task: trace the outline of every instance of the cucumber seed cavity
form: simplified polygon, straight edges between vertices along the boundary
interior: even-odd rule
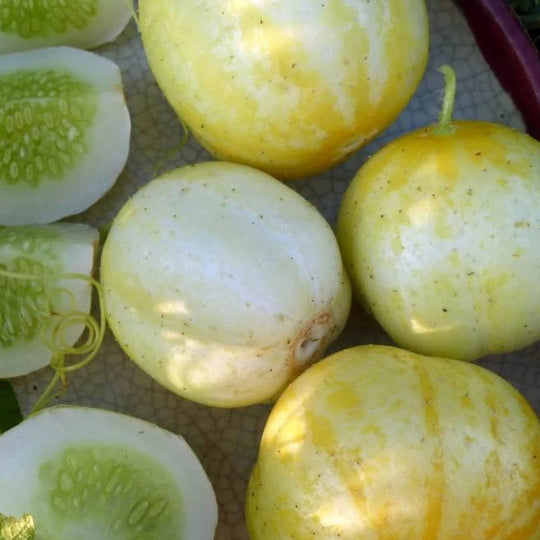
[[[0,181],[10,183],[22,182],[31,185],[36,185],[45,175],[57,181],[64,179],[67,171],[75,166],[87,152],[87,128],[94,119],[96,112],[96,93],[92,86],[76,78],[68,72],[60,70],[45,70],[9,73],[0,77]]]
[[[124,97],[120,69],[115,63],[99,55],[71,47],[51,47],[0,55],[0,225],[21,225],[50,223],[84,211],[100,199],[114,185],[128,158],[131,129],[131,121]]]
[[[0,347],[6,348],[12,346],[18,340],[27,341],[35,338],[38,330],[50,314],[48,297],[43,283],[38,280],[32,279],[24,280],[0,276],[0,296],[4,300],[0,304]],[[37,261],[25,258],[17,258],[8,269],[7,265],[0,264],[0,270],[8,270],[12,272],[31,274],[44,274],[48,273],[46,268]]]
[[[54,0],[3,0],[0,12],[0,31],[17,34],[25,38],[37,36],[46,36],[52,33],[62,33],[71,28],[81,29],[87,27],[90,21],[97,14],[97,0],[80,0],[76,3]]]
[[[168,476],[166,470],[149,457],[126,447],[112,447],[96,445],[68,447],[54,458],[43,463],[39,469],[39,480],[42,492],[39,496],[45,503],[42,514],[36,511],[35,517],[37,529],[47,538],[60,537],[71,537],[81,526],[92,533],[93,538],[107,539],[154,540],[174,537],[174,531],[179,530],[183,519],[181,511],[183,506],[181,493]]]
[[[131,17],[130,1],[122,0],[0,0],[0,54],[56,46],[70,46],[82,49],[90,49],[114,40],[124,29]]]

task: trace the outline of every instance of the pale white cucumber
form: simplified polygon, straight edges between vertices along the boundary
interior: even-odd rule
[[[38,0],[1,0],[0,5],[0,53],[5,53],[51,46],[67,45],[84,49],[90,49],[114,40],[126,26],[131,16],[128,1],[124,0]]]
[[[75,312],[89,313],[91,305],[91,284],[83,279],[29,279],[23,276],[56,276],[74,273],[90,276],[94,265],[94,253],[99,237],[97,230],[86,225],[65,223],[39,226],[0,227],[0,379],[23,375],[46,366],[52,358],[52,350],[45,344],[42,330],[51,318]],[[62,335],[65,344],[73,345],[80,336],[84,328],[82,324],[68,325]],[[2,271],[20,274],[21,278],[2,275]]]
[[[101,260],[101,278],[110,328],[129,357],[162,385],[183,397],[211,406],[238,407],[271,400],[281,392],[293,378],[322,356],[344,327],[350,310],[350,288],[333,232],[324,218],[310,203],[289,187],[267,174],[247,166],[223,162],[206,162],[180,168],[150,182],[128,200],[115,219],[103,248]]]
[[[32,515],[38,540],[213,540],[217,521],[217,504],[213,488],[199,460],[184,439],[153,424],[121,414],[91,408],[60,406],[43,410],[0,436],[0,514],[7,516]]]
[[[124,97],[119,67],[113,62],[93,53],[68,47],[55,47],[0,56],[0,225],[17,225],[52,222],[83,211],[100,199],[114,184],[126,163],[129,150],[131,123]]]

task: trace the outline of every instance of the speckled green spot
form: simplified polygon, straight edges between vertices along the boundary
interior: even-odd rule
[[[0,183],[36,186],[44,176],[61,181],[65,176],[65,172],[77,165],[87,151],[87,128],[91,124],[97,109],[97,94],[91,85],[79,80],[66,70],[38,70],[36,71],[20,71],[0,76]]]
[[[62,540],[75,537],[80,538],[98,538],[102,540],[156,540],[181,538],[180,533],[183,520],[181,493],[162,466],[152,458],[127,447],[107,446],[74,446],[68,448],[52,460],[44,463],[40,468],[39,475],[41,490],[39,497],[46,507],[40,502],[37,506],[43,509],[35,513],[37,529],[42,532],[44,540]]]
[[[0,30],[6,33],[15,34],[28,39],[38,36],[45,37],[54,34],[62,34],[72,30],[80,30],[88,26],[97,12],[97,0],[1,0],[0,5]]]

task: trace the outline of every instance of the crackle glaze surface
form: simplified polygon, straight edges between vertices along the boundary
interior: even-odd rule
[[[94,362],[73,376],[68,392],[61,400],[66,403],[100,407],[130,414],[156,423],[162,427],[181,434],[199,456],[217,492],[220,517],[216,540],[248,540],[244,519],[244,498],[248,477],[255,460],[262,431],[269,410],[269,406],[255,406],[234,410],[210,408],[187,401],[162,388],[125,356],[109,332],[100,355]],[[368,156],[401,133],[435,121],[441,104],[443,79],[436,69],[443,64],[451,64],[459,77],[455,117],[499,122],[522,129],[523,125],[520,115],[484,61],[464,20],[451,0],[428,0],[431,29],[431,47],[428,69],[418,90],[408,107],[385,133],[340,166],[319,176],[290,184],[316,205],[331,224],[335,225],[338,205],[344,191],[359,167]],[[98,226],[106,224],[113,218],[127,198],[154,176],[177,166],[211,159],[192,137],[187,145],[181,147],[182,128],[158,87],[149,69],[136,27],[133,21],[115,42],[96,51],[120,64],[133,123],[131,152],[125,170],[112,190],[87,212],[72,219]],[[482,359],[480,363],[500,374],[522,391],[536,411],[540,412],[540,342],[519,352]],[[390,340],[373,321],[363,317],[359,309],[355,308],[344,333],[331,351],[354,345],[370,343],[390,344]],[[13,380],[26,412],[43,390],[52,375],[47,368],[30,376]]]

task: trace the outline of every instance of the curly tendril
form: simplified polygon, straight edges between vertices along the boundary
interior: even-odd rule
[[[102,345],[106,329],[104,293],[101,284],[93,278],[84,274],[76,273],[54,274],[29,274],[11,271],[0,268],[0,276],[15,279],[48,281],[69,280],[80,280],[88,282],[97,292],[98,299],[99,321],[90,314],[80,311],[74,310],[75,298],[72,292],[67,289],[59,287],[52,287],[48,295],[67,295],[71,304],[71,311],[64,313],[56,313],[54,307],[54,301],[49,298],[49,316],[42,326],[40,336],[43,343],[53,354],[49,365],[54,371],[53,377],[31,410],[30,415],[42,410],[54,399],[64,394],[68,387],[67,375],[87,366],[96,356]],[[86,337],[76,345],[69,345],[66,337],[70,328],[80,325],[84,326],[83,333]],[[83,357],[79,361],[72,363],[66,363],[66,356],[72,356]],[[56,390],[59,384],[61,389]]]
[[[189,129],[185,122],[180,117],[179,120],[182,127],[183,134],[178,147],[172,149],[167,152],[159,159],[154,168],[153,175],[154,177],[159,175],[163,170],[164,172],[167,163],[171,158],[176,157],[178,151],[182,149],[189,141],[190,133]],[[136,6],[135,5],[135,0],[125,0],[131,13],[132,17],[136,24],[138,30],[140,31],[140,21]]]
[[[135,1],[133,0],[125,0],[133,19],[135,22],[138,29],[140,30],[140,23],[137,11],[135,7]]]

